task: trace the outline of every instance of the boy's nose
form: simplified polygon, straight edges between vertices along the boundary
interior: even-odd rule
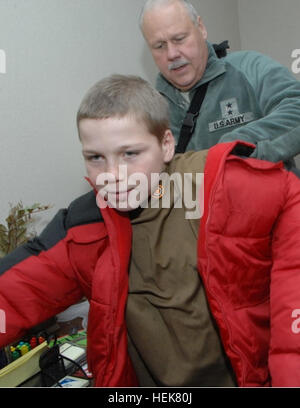
[[[123,180],[126,179],[126,166],[122,165],[121,165],[116,161],[117,162],[109,163],[108,163],[106,171],[107,173],[111,174],[113,180],[118,182]]]

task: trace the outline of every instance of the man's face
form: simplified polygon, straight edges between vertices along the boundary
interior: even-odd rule
[[[82,119],[79,124],[79,131],[82,144],[82,149],[86,167],[89,178],[98,191],[98,195],[107,202],[109,206],[121,211],[129,211],[138,207],[139,203],[147,201],[149,196],[157,189],[158,178],[150,175],[159,175],[164,168],[166,163],[172,159],[174,152],[174,141],[172,133],[167,129],[161,144],[154,135],[150,134],[145,125],[137,121],[131,116],[120,118],[96,119]],[[143,178],[137,175],[142,174]]]
[[[177,1],[166,5],[162,5],[149,10],[144,16],[143,27],[144,36],[149,46],[155,62],[160,71],[168,81],[181,90],[186,91],[190,89],[201,79],[206,67],[208,56],[208,51],[206,42],[207,32],[199,16],[197,25],[194,24],[183,5]]]

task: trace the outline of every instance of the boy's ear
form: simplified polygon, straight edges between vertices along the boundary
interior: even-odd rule
[[[170,129],[166,129],[165,133],[162,140],[162,148],[164,156],[164,162],[167,163],[171,161],[174,155],[175,151],[175,140],[173,135]]]

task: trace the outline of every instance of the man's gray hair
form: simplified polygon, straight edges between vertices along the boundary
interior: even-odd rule
[[[189,0],[146,0],[140,15],[139,22],[140,29],[143,31],[143,24],[145,13],[157,6],[161,6],[177,2],[181,3],[185,8],[186,9],[189,16],[194,24],[196,25],[197,23],[198,14],[194,7],[190,2]]]

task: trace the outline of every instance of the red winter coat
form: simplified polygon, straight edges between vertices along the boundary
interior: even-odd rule
[[[218,144],[209,151],[205,171],[205,192],[204,213],[200,224],[198,254],[199,272],[204,283],[210,308],[218,326],[224,347],[234,369],[239,386],[300,386],[300,349],[295,319],[300,302],[300,182],[294,174],[283,169],[282,164],[274,164],[249,158],[242,158],[230,153],[234,150],[242,149],[248,145],[235,143]],[[127,339],[124,315],[128,289],[128,268],[131,238],[131,225],[127,215],[108,208],[102,210],[102,216],[96,205],[94,193],[91,192],[73,202],[67,210],[61,210],[39,237],[7,256],[0,264],[0,273],[6,272],[0,277],[0,308],[6,315],[6,334],[0,333],[0,347],[20,337],[25,330],[62,311],[85,296],[91,301],[88,327],[88,361],[96,381],[96,386],[135,386],[137,382],[127,351]]]

